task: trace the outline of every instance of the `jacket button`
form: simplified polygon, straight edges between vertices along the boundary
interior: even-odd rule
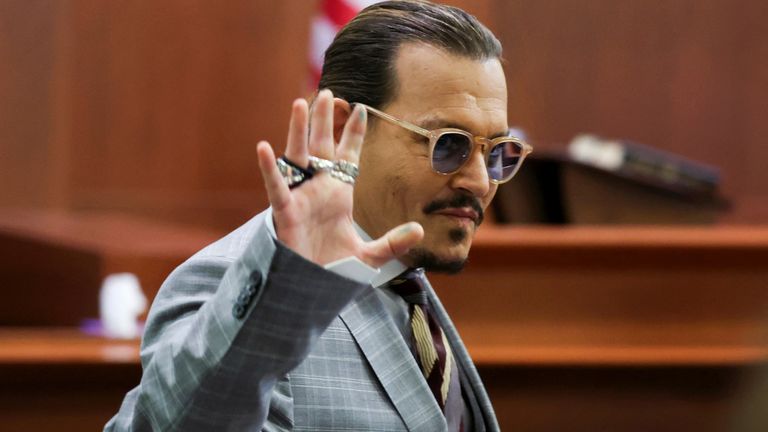
[[[245,289],[243,289],[239,294],[236,300],[236,302],[241,304],[246,305],[251,301],[252,297],[252,295]]]
[[[245,316],[246,308],[244,305],[238,302],[233,307],[232,312],[233,316],[237,319],[241,319]]]

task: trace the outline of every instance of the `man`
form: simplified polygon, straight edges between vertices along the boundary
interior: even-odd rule
[[[277,160],[269,144],[260,142],[256,151],[272,208],[197,254],[171,274],[152,305],[142,348],[143,377],[140,385],[127,395],[118,415],[107,424],[107,430],[271,430],[380,431],[499,430],[492,407],[469,356],[434,293],[417,269],[456,272],[465,263],[476,228],[499,183],[510,179],[530,149],[518,140],[507,138],[506,85],[500,62],[501,48],[494,36],[471,16],[455,8],[418,1],[390,1],[368,7],[340,32],[326,54],[319,92],[311,111],[302,99],[293,104],[285,156]],[[400,295],[398,284],[416,289]]]

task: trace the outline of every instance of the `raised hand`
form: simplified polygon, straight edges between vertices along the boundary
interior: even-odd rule
[[[346,257],[355,256],[372,267],[379,267],[388,261],[404,254],[423,238],[423,229],[418,223],[412,222],[396,227],[377,240],[366,242],[355,231],[352,218],[353,200],[353,185],[334,178],[327,172],[321,171],[295,189],[289,189],[277,168],[274,152],[267,142],[261,141],[257,148],[259,164],[273,211],[273,215],[278,239],[306,259],[321,265]],[[333,94],[328,90],[322,90],[318,95],[312,114],[310,132],[307,102],[300,98],[293,103],[285,157],[302,167],[308,166],[310,155],[333,161],[344,160],[358,164],[366,128],[367,114],[363,106],[357,106],[347,120],[339,144],[334,143],[333,126]]]

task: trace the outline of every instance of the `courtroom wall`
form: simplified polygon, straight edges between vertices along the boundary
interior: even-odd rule
[[[77,210],[100,209],[125,211],[162,220],[227,229],[239,224],[266,204],[255,160],[255,142],[265,138],[281,148],[292,98],[307,95],[309,24],[317,5],[312,1],[239,0],[226,2],[174,0],[129,2],[30,0],[0,4],[0,206]],[[768,104],[768,33],[758,21],[767,8],[761,0],[647,1],[541,1],[453,1],[484,19],[503,41],[510,92],[510,123],[525,128],[538,148],[561,148],[575,133],[586,132],[636,140],[723,167],[725,192],[736,203],[729,222],[768,221],[768,172],[759,168],[768,156],[768,148],[760,143],[768,128],[762,120]]]
[[[733,213],[723,221],[768,223],[768,173],[761,167],[768,156],[768,148],[763,142],[768,133],[768,31],[761,21],[768,13],[768,3],[760,0],[729,1],[725,0],[593,0],[587,1],[565,0],[515,1],[496,0],[494,4],[495,25],[505,46],[510,93],[509,120],[526,128],[532,141],[543,147],[562,148],[576,133],[589,132],[612,138],[628,139],[678,153],[722,168],[724,193],[734,201]]]

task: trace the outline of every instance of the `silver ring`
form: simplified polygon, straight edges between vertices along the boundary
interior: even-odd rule
[[[309,167],[315,171],[328,170],[333,170],[335,166],[334,162],[326,159],[322,159],[314,156],[309,156],[308,160],[309,160]]]
[[[354,186],[355,182],[355,178],[345,173],[338,170],[332,170],[328,172],[332,177],[343,182],[351,185]]]
[[[304,172],[300,171],[284,161],[282,158],[278,158],[276,161],[278,169],[281,175],[289,188],[299,184],[306,180],[307,178]]]
[[[335,160],[334,166],[334,170],[339,171],[355,179],[359,176],[359,169],[358,165],[343,159]]]

